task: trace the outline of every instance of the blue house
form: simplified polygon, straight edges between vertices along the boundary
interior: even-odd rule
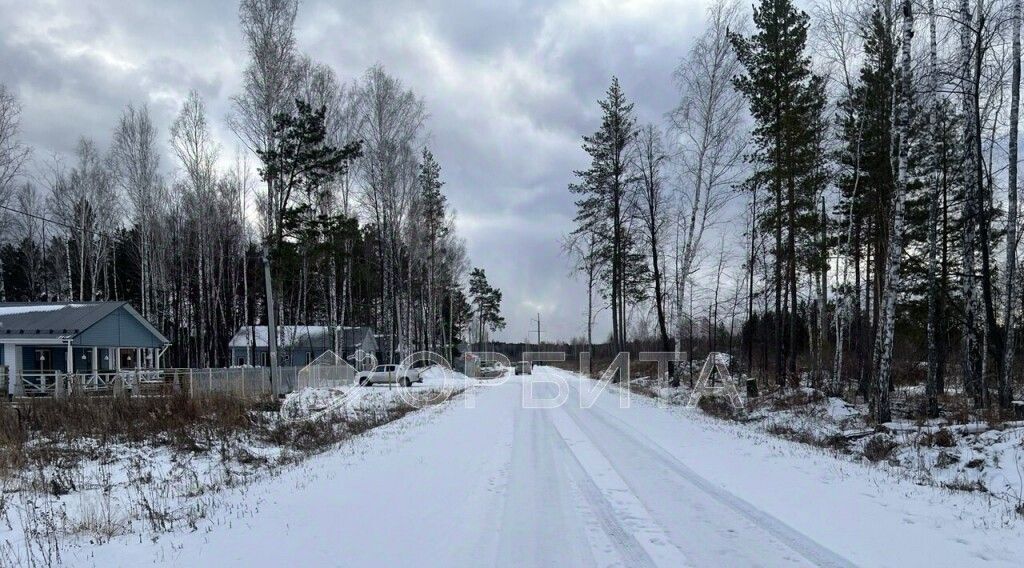
[[[378,344],[371,328],[365,327],[310,325],[277,325],[277,342],[280,365],[302,367],[310,363],[327,351],[334,351],[341,357],[349,359],[358,352],[377,355]],[[269,365],[268,326],[241,326],[228,344],[232,355],[232,365],[265,367]]]
[[[44,303],[20,303],[0,302],[0,361],[6,368],[7,392],[14,395],[22,381],[62,373],[92,374],[133,369],[159,368],[161,354],[171,344],[164,336],[126,302],[104,302]]]

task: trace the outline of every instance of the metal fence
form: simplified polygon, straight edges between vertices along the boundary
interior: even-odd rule
[[[208,394],[222,394],[244,399],[258,399],[276,396],[304,388],[329,388],[355,384],[355,370],[342,362],[326,358],[303,367],[280,367],[272,378],[271,368],[252,367],[189,369],[172,368],[164,369],[124,370],[116,372],[90,372],[69,374],[57,372],[21,372],[6,392],[15,397],[22,397],[111,396],[121,395],[140,396],[165,396],[180,392],[193,396]]]
[[[279,380],[276,385],[272,379],[270,368],[251,367],[240,367],[238,368],[176,369],[168,370],[170,382],[180,384],[183,390],[191,396],[210,394],[230,395],[238,398],[249,399],[258,399],[289,392],[282,382],[295,375],[295,368],[278,368]]]
[[[351,366],[332,364],[323,361],[312,363],[304,367],[279,367],[273,381],[270,368],[258,367],[207,369],[183,369],[173,370],[183,386],[187,384],[187,392],[193,394],[212,393],[229,394],[241,398],[257,398],[288,393],[305,388],[331,388],[351,385],[355,383],[355,371]]]
[[[327,351],[297,372],[294,390],[305,388],[328,388],[346,386],[355,384],[357,370],[332,351]]]

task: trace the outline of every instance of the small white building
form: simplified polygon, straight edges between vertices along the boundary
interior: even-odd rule
[[[302,367],[313,361],[327,351],[336,351],[339,356],[346,359],[357,353],[377,354],[378,344],[370,327],[307,325],[277,325],[277,342],[280,365]],[[269,366],[269,335],[268,326],[242,326],[229,342],[233,366]]]

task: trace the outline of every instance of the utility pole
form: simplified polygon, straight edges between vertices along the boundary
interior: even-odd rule
[[[531,323],[536,321],[536,331],[537,345],[538,351],[540,350],[542,329],[541,328],[541,319],[538,311],[536,319],[531,319]]]
[[[273,392],[280,377],[278,366],[276,324],[275,304],[274,304],[269,253],[269,246],[265,245],[263,251],[263,259],[266,295],[268,330],[268,345],[270,358],[271,372],[271,389]]]

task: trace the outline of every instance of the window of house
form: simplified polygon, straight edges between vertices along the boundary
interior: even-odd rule
[[[307,365],[311,363],[314,359],[312,351],[307,351],[306,353],[305,362]]]
[[[269,364],[269,353],[265,352],[262,352],[258,355],[260,355],[260,365],[265,367],[270,365]]]

